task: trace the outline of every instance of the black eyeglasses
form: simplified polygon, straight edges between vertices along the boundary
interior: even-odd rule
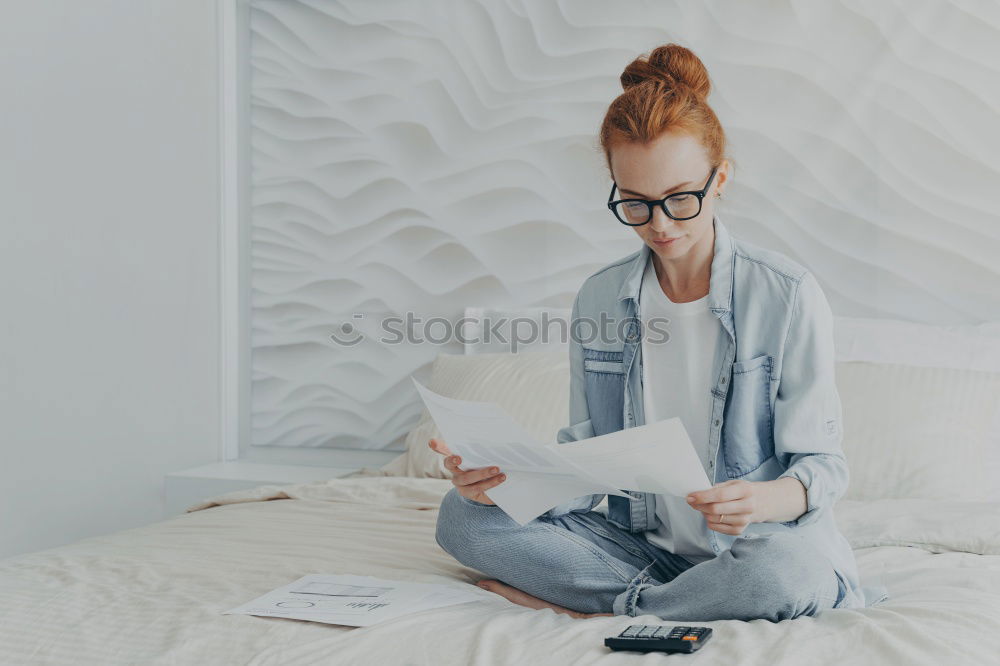
[[[621,223],[630,226],[640,226],[649,222],[652,218],[653,206],[660,206],[671,219],[681,221],[691,219],[699,215],[701,211],[703,201],[719,166],[715,166],[712,170],[704,187],[698,191],[677,192],[658,200],[650,200],[634,198],[628,199],[612,200],[617,184],[613,183],[607,205]]]

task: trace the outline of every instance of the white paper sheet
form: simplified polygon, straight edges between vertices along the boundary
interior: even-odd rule
[[[344,574],[310,574],[222,614],[244,614],[272,617],[279,617],[358,627],[367,626],[419,611],[480,600],[480,596],[453,586],[399,581]]]
[[[423,386],[414,379],[414,383],[450,450],[462,458],[461,469],[468,470],[496,465],[508,478],[487,491],[489,498],[522,526],[556,505],[584,495],[599,493],[629,496],[623,489],[683,496],[692,491],[710,488],[711,484],[679,417],[579,441],[544,445],[538,442],[495,403],[458,400],[440,395]]]

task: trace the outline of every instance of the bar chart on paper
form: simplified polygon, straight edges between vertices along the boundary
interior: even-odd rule
[[[482,596],[458,586],[400,581],[345,574],[310,574],[222,614],[242,614],[269,617],[278,617],[350,626],[368,626],[414,612],[481,600]]]

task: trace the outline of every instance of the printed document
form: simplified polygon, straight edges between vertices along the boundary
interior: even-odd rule
[[[490,499],[522,526],[554,506],[585,495],[599,493],[629,497],[627,490],[684,496],[690,492],[711,487],[711,483],[680,419],[676,417],[583,440],[549,444],[541,444],[496,403],[459,400],[436,394],[413,379],[418,391],[449,449],[462,458],[461,469],[466,470],[495,466],[508,478],[486,492]]]
[[[481,600],[482,596],[452,585],[416,583],[382,579],[367,576],[310,574],[223,614],[244,614],[271,617],[279,617],[358,627],[367,626],[419,611]]]

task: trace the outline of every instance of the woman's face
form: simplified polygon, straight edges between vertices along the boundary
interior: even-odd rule
[[[689,134],[665,133],[651,143],[620,143],[611,150],[611,165],[617,187],[614,199],[628,198],[659,199],[673,192],[699,190],[705,186],[712,169],[701,144]],[[727,175],[728,164],[724,162],[717,171],[703,202],[701,211],[696,217],[680,222],[667,216],[661,207],[654,207],[652,217],[647,224],[631,227],[663,261],[676,260],[688,254],[692,247],[711,240],[715,196],[722,191]]]

